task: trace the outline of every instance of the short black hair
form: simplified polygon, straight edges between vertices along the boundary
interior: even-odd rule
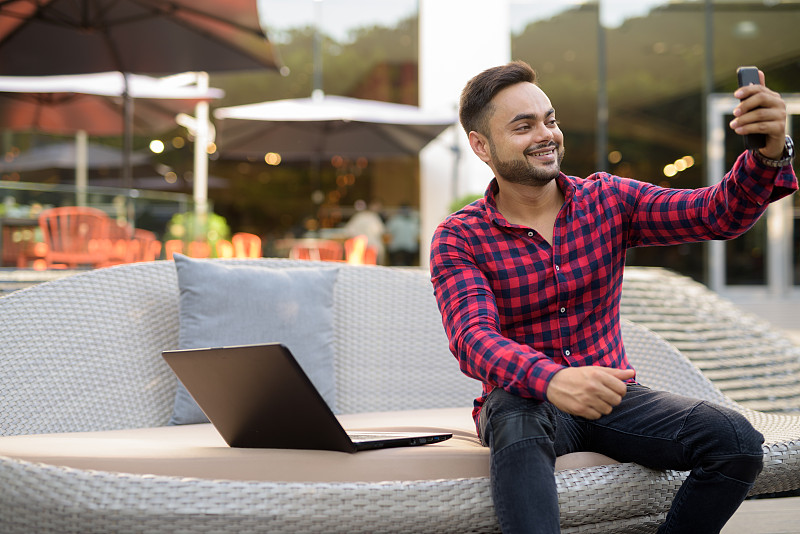
[[[472,130],[488,136],[488,120],[492,110],[491,101],[498,92],[507,87],[521,82],[536,83],[537,75],[530,65],[523,61],[514,61],[504,65],[490,68],[473,77],[465,86],[461,93],[459,107],[459,118],[462,126],[467,134]]]

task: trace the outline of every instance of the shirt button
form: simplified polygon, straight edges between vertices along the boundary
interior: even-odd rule
[[[558,271],[560,270],[560,266],[559,265],[555,265],[555,270]]]
[[[560,310],[561,313],[565,313],[566,309],[565,307],[561,307]]]
[[[565,356],[569,356],[571,355],[571,351],[568,349],[564,351]]]
[[[530,231],[529,231],[527,235],[530,237],[533,237],[534,236],[534,232]]]

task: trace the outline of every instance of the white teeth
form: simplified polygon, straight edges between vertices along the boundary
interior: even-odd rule
[[[537,151],[526,151],[525,154],[526,156],[537,157],[541,157],[552,156],[557,152],[556,147],[551,147],[545,149],[541,149]]]

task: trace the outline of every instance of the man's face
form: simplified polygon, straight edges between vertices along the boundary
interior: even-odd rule
[[[519,83],[503,89],[492,100],[494,111],[489,120],[489,134],[487,138],[489,150],[489,162],[500,179],[516,184],[539,186],[547,184],[558,176],[565,152],[562,135],[555,117],[555,112],[546,94],[538,86],[528,83]]]

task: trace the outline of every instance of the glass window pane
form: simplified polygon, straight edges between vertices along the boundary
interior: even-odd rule
[[[263,22],[286,67],[285,73],[255,72],[213,75],[211,84],[226,90],[226,99],[220,106],[286,99],[309,98],[316,87],[325,94],[418,106],[418,0],[394,0],[390,3],[365,0],[259,0]],[[244,162],[220,159],[212,162],[210,172],[227,177],[230,187],[217,195],[216,210],[227,217],[232,225],[239,228],[260,228],[278,240],[285,236],[321,235],[341,227],[352,214],[357,200],[381,203],[387,216],[406,203],[416,210],[419,205],[419,165],[417,156],[351,158],[310,156],[293,162],[285,158],[277,165],[267,165],[263,157]]]
[[[564,0],[549,2],[524,2],[512,3],[510,7],[510,17],[512,21],[512,57],[529,63],[537,72],[539,84],[548,95],[556,111],[560,126],[564,133],[567,152],[563,165],[564,172],[574,175],[586,176],[596,170],[595,141],[597,130],[597,67],[598,61],[597,46],[598,2],[579,2]]]

